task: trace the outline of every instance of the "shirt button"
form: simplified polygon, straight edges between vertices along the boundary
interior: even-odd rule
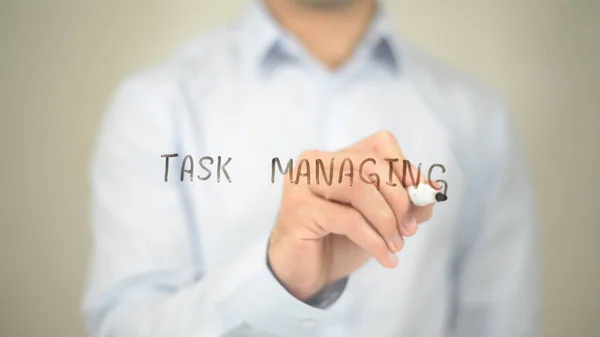
[[[315,327],[316,325],[316,321],[312,319],[305,319],[300,322],[300,326],[306,329],[311,329]]]

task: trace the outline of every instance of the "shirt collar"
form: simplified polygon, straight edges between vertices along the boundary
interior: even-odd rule
[[[271,15],[262,0],[250,0],[239,22],[240,44],[241,48],[240,52],[244,69],[254,73],[272,69],[283,61],[287,60],[291,57],[285,49],[284,45],[286,41],[291,41],[295,40]],[[373,61],[388,66],[391,71],[398,72],[400,68],[400,57],[398,41],[394,32],[394,27],[382,4],[378,1],[378,11],[368,31],[359,46],[356,52],[365,54]]]
[[[378,10],[376,15],[359,48],[364,48],[370,59],[383,64],[389,66],[390,70],[399,71],[400,65],[400,52],[399,43],[395,33],[395,28],[390,17],[389,17],[382,4],[378,2]]]

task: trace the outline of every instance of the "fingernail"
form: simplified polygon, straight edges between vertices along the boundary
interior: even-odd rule
[[[398,261],[398,260],[397,256],[393,253],[392,252],[388,252],[388,258],[389,262],[392,267],[395,267]]]
[[[417,224],[416,218],[413,216],[409,216],[411,217],[406,218],[404,222],[404,226],[407,232],[411,233],[415,231],[413,230],[416,230]]]
[[[392,245],[395,252],[400,251],[402,248],[404,241],[403,243],[403,239],[397,231],[392,239]]]

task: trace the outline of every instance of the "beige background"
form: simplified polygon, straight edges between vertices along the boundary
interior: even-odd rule
[[[0,153],[2,157],[0,215],[0,336],[22,336],[67,337],[84,336],[79,304],[86,268],[90,240],[86,209],[88,160],[97,127],[112,89],[125,74],[161,59],[184,41],[235,16],[244,0],[211,1],[201,0],[121,0],[87,1],[0,0]],[[387,3],[402,33],[430,52],[494,85],[505,93],[536,174],[535,183],[540,201],[544,293],[543,336],[600,336],[600,220],[600,206],[597,192],[584,186],[599,188],[600,104],[600,0],[524,0],[518,1],[464,0],[444,1],[422,0],[395,0]],[[569,201],[564,196],[573,187],[577,189]]]

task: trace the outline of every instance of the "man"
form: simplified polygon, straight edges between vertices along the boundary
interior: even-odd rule
[[[373,0],[269,0],[253,2],[235,24],[195,40],[161,65],[127,78],[116,92],[102,129],[92,169],[94,246],[91,276],[84,305],[91,336],[151,336],[424,336],[498,337],[535,335],[538,297],[531,183],[502,102],[493,91],[445,67],[395,35],[380,4]],[[419,207],[410,203],[405,187],[428,180],[436,189],[444,188],[448,201]],[[420,167],[423,172],[414,182],[410,174]]]

